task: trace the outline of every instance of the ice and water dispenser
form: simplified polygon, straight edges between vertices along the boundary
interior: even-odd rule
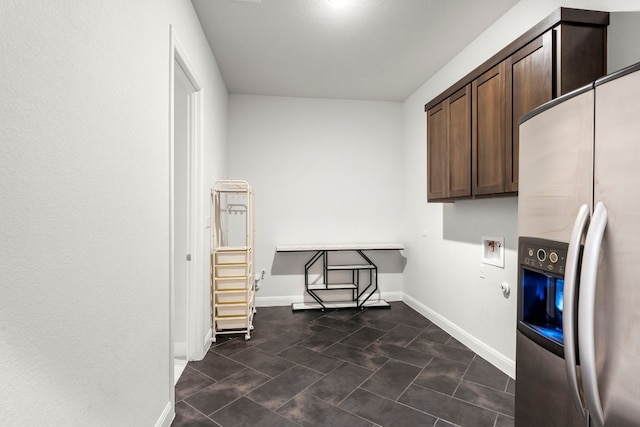
[[[518,256],[519,260],[518,283],[519,288],[518,299],[518,329],[531,339],[559,356],[564,357],[563,344],[563,325],[562,321],[563,313],[564,280],[565,268],[568,244],[549,240],[536,238],[520,237]]]

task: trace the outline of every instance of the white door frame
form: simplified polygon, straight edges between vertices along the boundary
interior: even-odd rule
[[[169,245],[170,249],[169,272],[170,285],[169,306],[169,326],[170,368],[169,376],[171,392],[171,403],[175,404],[174,379],[174,354],[173,331],[174,307],[174,264],[176,255],[174,251],[175,232],[174,215],[174,180],[175,176],[174,163],[174,151],[175,147],[174,134],[174,84],[176,76],[175,64],[182,69],[194,90],[188,97],[188,135],[187,139],[188,163],[187,169],[188,191],[187,197],[189,206],[187,223],[188,233],[188,249],[192,259],[187,266],[187,360],[201,359],[207,350],[203,337],[206,333],[204,325],[204,273],[203,226],[205,222],[203,217],[202,166],[202,84],[178,42],[174,29],[170,25],[170,62],[169,95],[170,102],[169,121],[169,164],[170,174],[169,191],[170,233]]]

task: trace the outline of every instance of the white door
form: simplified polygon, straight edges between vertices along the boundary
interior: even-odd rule
[[[174,196],[173,212],[174,222],[174,264],[173,268],[174,280],[173,305],[174,312],[173,321],[173,333],[174,355],[176,359],[187,360],[188,324],[188,302],[189,276],[188,259],[191,249],[190,226],[189,222],[191,206],[190,193],[190,170],[189,117],[189,97],[195,91],[178,62],[174,63],[174,150],[173,160],[174,178],[173,188]]]
[[[201,360],[210,346],[210,325],[209,316],[204,314],[209,302],[208,288],[204,273],[208,268],[207,262],[208,245],[204,239],[208,232],[204,227],[202,180],[202,86],[170,26],[172,57],[170,71],[170,106],[171,110],[170,131],[170,246],[169,343],[170,359],[176,363],[170,363],[169,378],[173,384],[177,381],[188,360]],[[171,388],[174,402],[173,387]]]

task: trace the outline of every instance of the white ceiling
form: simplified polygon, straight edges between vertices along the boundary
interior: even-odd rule
[[[466,46],[515,4],[519,0],[349,0],[346,6],[338,7],[325,0],[191,0],[196,11],[230,93],[321,98],[403,101]]]

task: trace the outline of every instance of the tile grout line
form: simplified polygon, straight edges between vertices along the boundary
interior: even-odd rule
[[[361,388],[361,386],[380,370],[383,367],[392,360],[391,358],[387,358],[388,360],[374,371],[358,385],[339,402],[334,406],[338,407],[346,400],[356,391]],[[352,412],[346,411],[350,413]],[[366,389],[361,389],[364,390]]]
[[[293,399],[290,399],[282,405],[274,410],[265,407],[261,404],[248,396],[243,396],[252,402],[260,406],[261,407],[277,416],[301,427],[297,422],[293,421],[288,418],[281,415],[276,412],[279,408],[283,406],[287,403]]]
[[[213,381],[213,384],[211,384],[202,388],[180,400],[181,401],[201,391],[205,388],[218,382],[219,381],[215,379],[204,373],[200,371],[195,368],[192,368],[202,375],[207,377],[208,378]],[[178,401],[174,402],[177,403]]]
[[[416,383],[415,386],[441,395],[451,399],[454,399],[459,402],[465,403],[478,408],[497,414],[503,415],[510,418],[514,418],[512,416],[499,411],[481,406],[477,404],[445,393],[422,386]],[[397,402],[400,403],[402,402]]]
[[[208,415],[208,419],[209,418],[213,415],[221,411],[240,399],[244,397],[248,399],[254,401],[245,395],[247,394],[242,394],[244,395],[239,396],[226,404],[222,406]]]
[[[397,401],[399,400],[398,399],[403,396],[412,384],[413,386],[415,381],[422,373],[431,363],[434,359],[436,357],[431,357],[431,358],[427,364],[420,370],[409,383],[399,395],[395,400],[396,402],[401,403]]]
[[[466,375],[471,367],[472,364],[475,359],[476,355],[474,355],[474,356],[467,366],[467,368],[463,374],[460,378],[458,384],[452,393],[452,397],[453,397],[462,383],[463,380],[465,375]]]
[[[404,346],[402,347],[409,349],[408,347],[414,342],[418,339],[419,339],[419,337],[425,330],[429,328],[429,326],[427,327],[422,329],[420,333],[418,334],[412,339]]]
[[[375,371],[364,380],[351,392],[336,405],[334,406],[338,407],[354,393],[359,389],[364,391],[375,395],[382,398],[401,405],[423,413],[438,419],[438,417],[410,406],[398,401],[399,398],[420,374],[424,368],[421,368],[421,370],[401,393],[397,399],[390,399],[375,392],[362,388],[362,384],[363,385],[381,369],[393,360],[400,363],[404,363],[411,366],[417,367],[417,366],[392,358],[388,358],[388,360]],[[342,408],[339,408],[353,415],[357,415],[350,412]],[[365,419],[369,422],[371,422],[377,425],[373,420]],[[425,365],[425,369],[433,358]]]
[[[219,423],[212,419],[206,414],[194,407],[194,406],[183,400],[182,402],[197,412],[202,415],[207,419],[211,421],[217,425],[223,427]]]
[[[395,404],[397,404],[409,409],[425,414],[437,419],[441,419],[446,422],[451,424],[452,422],[420,409],[413,407],[402,402],[397,401],[390,399],[375,392],[364,389],[361,389],[362,390],[369,393],[373,394],[381,398],[389,401]],[[360,389],[361,388],[357,387],[356,390]],[[421,386],[415,385],[419,387]]]
[[[437,357],[432,354],[426,353],[408,348],[387,343],[383,341],[376,340],[362,350],[367,352],[371,354],[378,354],[371,350],[367,350],[370,346],[377,342],[379,342],[384,345],[389,345],[407,350],[422,355],[430,357],[430,358]],[[383,355],[381,356],[386,358],[391,359],[404,363],[409,364],[409,365],[423,369],[427,365],[423,366],[415,363],[402,360],[389,356]]]
[[[328,374],[322,374],[321,372],[322,376],[315,381],[311,383],[297,393],[296,394],[273,411],[274,412],[281,408],[295,398],[306,391],[307,390],[312,386],[326,377]],[[303,365],[296,364],[296,365],[309,369]],[[338,368],[336,366],[331,372],[336,369]],[[313,372],[319,372],[317,371],[313,370],[315,371]]]
[[[510,396],[514,396],[514,394],[486,385],[472,380],[466,379],[464,379],[465,382],[479,386],[497,392],[506,394]]]

